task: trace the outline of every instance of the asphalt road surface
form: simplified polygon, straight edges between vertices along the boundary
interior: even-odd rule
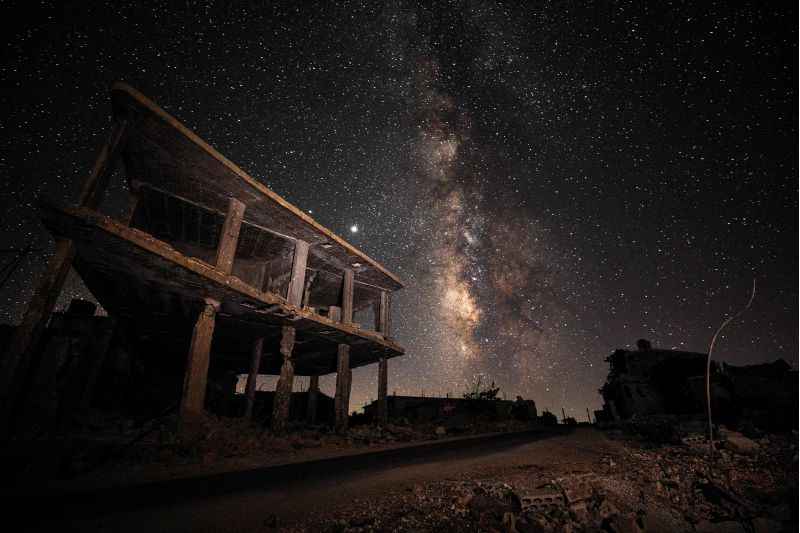
[[[160,486],[131,492],[113,492],[63,499],[50,495],[39,500],[41,513],[26,515],[27,529],[49,531],[129,531],[144,532],[269,531],[274,522],[284,527],[311,517],[324,520],[326,516],[366,500],[388,497],[393,493],[407,491],[417,484],[454,479],[489,477],[510,469],[533,465],[551,468],[587,468],[605,454],[613,452],[616,445],[591,428],[578,428],[573,431],[536,432],[510,437],[489,439],[459,446],[426,449],[380,455],[362,461],[355,457],[332,461],[322,461],[305,468],[294,467],[271,473],[267,470],[231,481],[214,480],[205,484]]]

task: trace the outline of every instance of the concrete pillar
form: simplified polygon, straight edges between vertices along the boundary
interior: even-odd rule
[[[337,348],[337,374],[335,398],[335,427],[337,432],[346,432],[348,427],[349,404],[352,376],[349,357],[350,353],[350,346],[340,343]],[[347,324],[352,323],[353,313],[354,271],[346,268],[343,272],[343,280],[341,304],[341,322]]]
[[[354,272],[352,269],[344,269],[343,274],[342,299],[341,304],[341,321],[346,324],[352,323],[353,317]]]
[[[387,392],[388,378],[388,363],[387,358],[383,357],[379,359],[378,366],[378,379],[377,412],[377,421],[382,424],[386,424],[388,417]]]
[[[254,342],[252,350],[250,370],[246,384],[245,395],[246,401],[244,417],[248,418],[252,417],[257,381],[261,359],[263,351],[264,338],[259,338]]]
[[[285,433],[288,422],[290,410],[290,404],[293,385],[294,372],[293,363],[291,358],[295,340],[295,328],[288,326],[283,326],[282,335],[280,346],[280,352],[283,357],[283,362],[279,379],[275,390],[272,419],[272,429],[275,434]]]
[[[215,319],[220,303],[207,298],[194,326],[187,360],[187,364],[180,407],[180,417],[182,426],[191,422],[203,413],[211,346],[215,324]]]
[[[343,344],[339,344],[337,352],[337,373],[335,397],[335,428],[338,433],[346,432],[348,427],[349,403],[352,373],[349,360],[350,346]]]
[[[295,244],[295,249],[293,258],[291,276],[287,294],[287,301],[294,306],[301,307],[303,302],[303,297],[305,290],[305,274],[309,249],[309,243],[298,239]]]
[[[233,266],[242,221],[245,208],[245,204],[234,198],[230,198],[225,221],[222,228],[216,252],[216,266],[226,274],[230,274]]]
[[[385,424],[388,419],[387,391],[388,387],[388,363],[387,359],[383,357],[379,359],[378,378],[377,413],[377,422]],[[381,291],[380,296],[375,305],[375,327],[376,331],[385,337],[389,337],[390,319],[390,304],[389,293],[386,291]]]
[[[375,323],[375,328],[376,332],[380,333],[385,337],[390,337],[390,297],[389,293],[381,290],[379,299],[375,303],[374,309]]]
[[[310,381],[308,391],[307,418],[307,422],[312,425],[316,424],[317,409],[319,389],[319,376],[315,375],[310,376]]]

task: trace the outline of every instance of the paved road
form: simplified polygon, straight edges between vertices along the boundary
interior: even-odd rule
[[[458,449],[434,449],[416,453],[379,456],[359,465],[349,464],[354,459],[343,459],[336,462],[323,462],[305,470],[299,470],[296,479],[288,472],[279,472],[274,479],[261,479],[258,484],[247,478],[236,491],[229,483],[220,494],[180,498],[178,487],[173,494],[154,492],[146,506],[134,506],[140,495],[100,495],[84,500],[82,506],[68,505],[63,516],[57,512],[57,502],[42,507],[53,509],[52,514],[36,525],[36,529],[90,531],[131,531],[152,533],[160,531],[269,531],[265,524],[274,514],[282,526],[310,516],[323,516],[337,509],[352,505],[353,501],[379,498],[392,491],[404,491],[416,484],[470,476],[492,475],[507,469],[533,465],[552,467],[558,464],[588,465],[613,449],[613,444],[591,428],[579,428],[569,433],[534,434],[480,442]]]

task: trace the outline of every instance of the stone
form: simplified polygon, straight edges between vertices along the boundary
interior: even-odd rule
[[[753,529],[754,533],[772,533],[776,532],[783,531],[783,525],[778,521],[763,517],[759,517],[752,520]]]
[[[756,452],[760,447],[758,443],[751,439],[737,432],[726,432],[725,435],[726,440],[725,442],[725,446],[732,451],[742,454],[751,454]]]
[[[740,522],[732,521],[712,522],[705,520],[697,524],[694,530],[699,533],[745,533],[746,530]]]
[[[507,512],[503,514],[502,524],[506,533],[519,533],[516,527],[516,518],[514,514],[510,512]]]
[[[617,515],[612,518],[610,524],[610,528],[616,533],[641,533],[642,529],[638,523],[634,514],[628,514],[624,515]]]

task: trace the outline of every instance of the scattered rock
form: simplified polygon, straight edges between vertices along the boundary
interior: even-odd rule
[[[758,443],[751,439],[741,434],[742,433],[728,431],[724,433],[725,441],[725,446],[732,451],[742,454],[751,454],[756,452],[760,447]]]
[[[697,524],[695,531],[698,533],[746,533],[746,530],[741,523],[734,521],[730,521],[712,522],[705,520]]]
[[[781,522],[767,518],[763,517],[759,517],[752,520],[753,532],[756,533],[773,533],[783,531],[783,527]]]

